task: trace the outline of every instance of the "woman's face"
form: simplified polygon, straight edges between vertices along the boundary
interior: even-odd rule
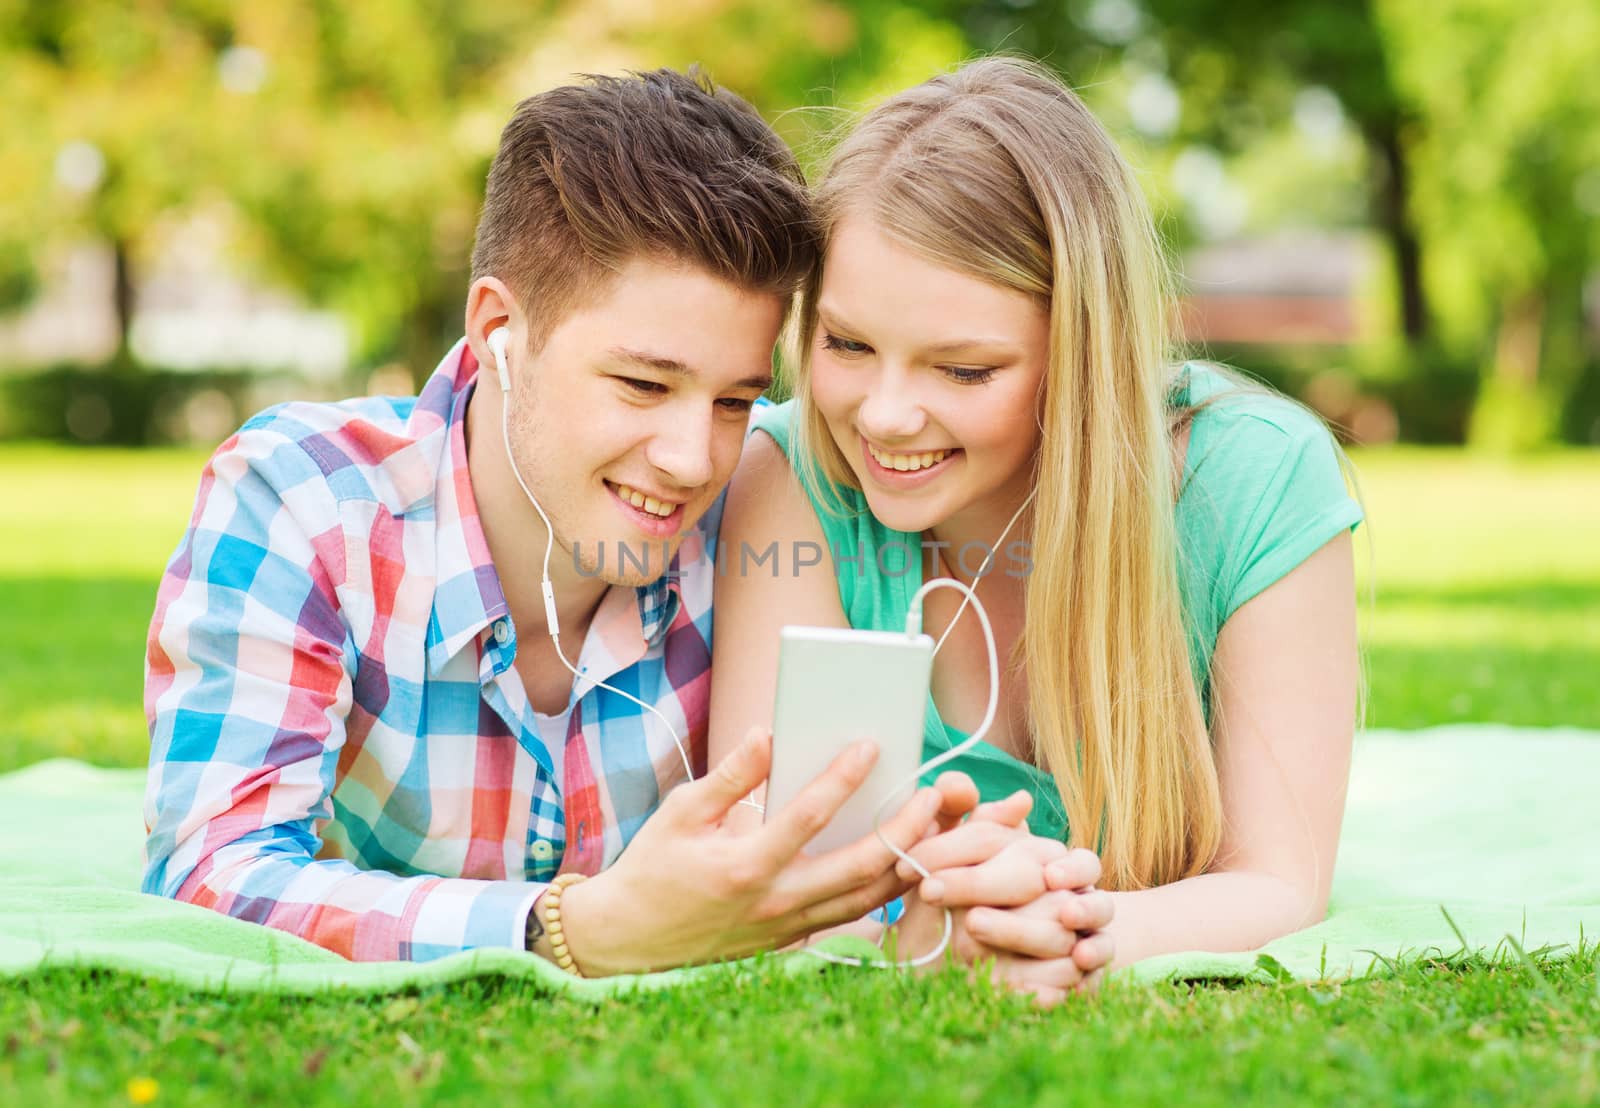
[[[875,516],[891,528],[915,533],[934,528],[973,508],[975,520],[1013,511],[1027,493],[1039,436],[1037,407],[1048,358],[1049,311],[1033,297],[930,262],[885,236],[871,219],[849,215],[837,226],[826,255],[812,355],[811,397],[855,475]]]

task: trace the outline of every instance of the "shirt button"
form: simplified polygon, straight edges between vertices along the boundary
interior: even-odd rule
[[[502,619],[497,621],[493,625],[493,636],[497,643],[503,645],[511,638],[511,632],[510,627],[507,621]]]
[[[553,845],[547,840],[539,839],[530,847],[530,855],[535,861],[544,862],[551,860],[554,854]]]

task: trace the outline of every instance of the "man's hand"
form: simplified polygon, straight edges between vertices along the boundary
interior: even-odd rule
[[[757,730],[702,779],[673,789],[610,870],[565,890],[561,910],[568,946],[579,968],[589,977],[642,971],[743,956],[782,945],[818,929],[856,918],[906,891],[910,884],[894,872],[895,856],[874,834],[818,857],[804,854],[801,848],[823,828],[865,780],[878,754],[869,742],[853,744],[787,806],[758,828],[737,830],[726,825],[730,810],[767,778],[771,756],[771,735]],[[926,787],[880,827],[885,839],[908,851],[961,803]]]

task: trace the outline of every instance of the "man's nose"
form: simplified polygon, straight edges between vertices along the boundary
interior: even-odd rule
[[[677,488],[686,491],[698,489],[712,479],[714,472],[712,453],[714,413],[708,408],[704,411],[686,408],[661,413],[662,419],[646,450],[646,459]]]

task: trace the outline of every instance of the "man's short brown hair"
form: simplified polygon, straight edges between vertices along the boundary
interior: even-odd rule
[[[802,173],[791,151],[750,105],[693,69],[687,74],[661,69],[625,77],[587,76],[584,83],[555,88],[522,101],[505,128],[489,176],[472,259],[472,278],[494,275],[507,284],[529,317],[530,345],[537,348],[561,319],[600,290],[609,274],[637,255],[688,264],[752,291],[789,296],[817,265],[821,242]]]

